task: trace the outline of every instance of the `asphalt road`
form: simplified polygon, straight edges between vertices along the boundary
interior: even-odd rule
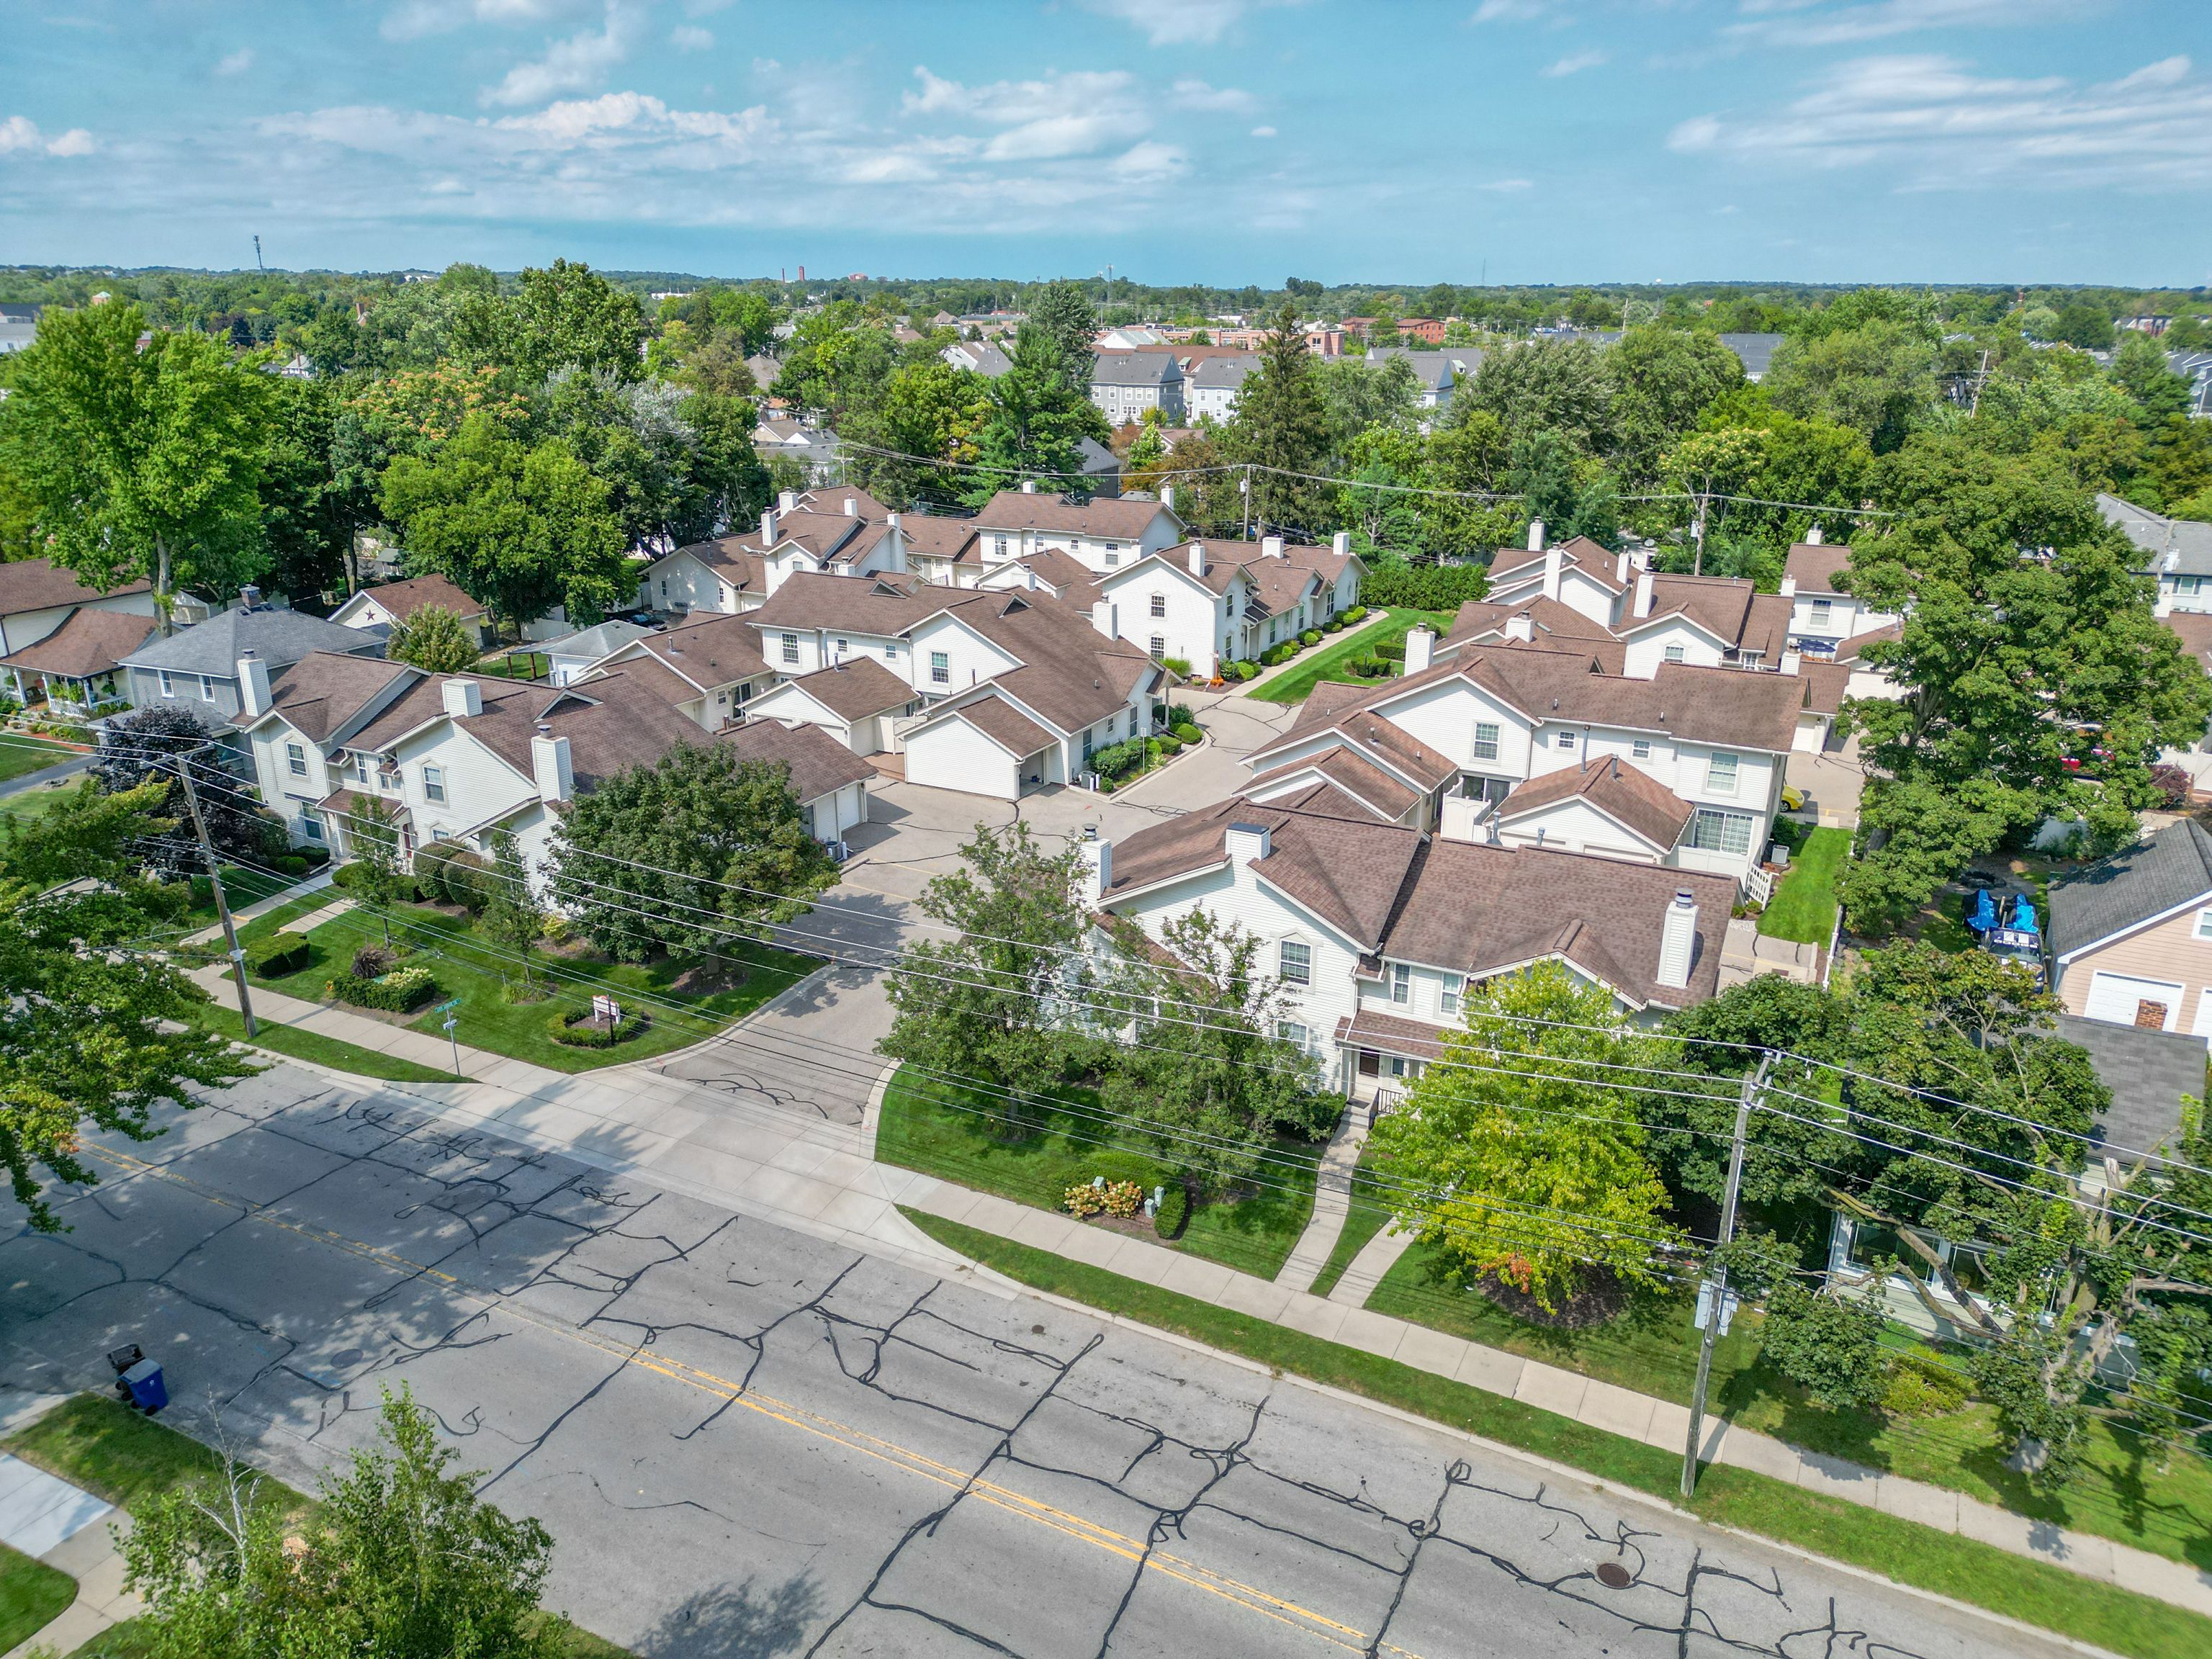
[[[649,1656],[935,1655],[1414,1656],[1999,1656],[2039,1647],[1977,1620],[1717,1534],[1331,1396],[1022,1297],[920,1273],[476,1133],[453,1133],[391,1095],[353,1095],[283,1066],[185,1115],[159,1141],[97,1146],[107,1181],[64,1206],[70,1233],[0,1242],[0,1385],[40,1391],[103,1385],[105,1350],[129,1338],[164,1362],[179,1425],[230,1440],[301,1485],[368,1436],[381,1387],[407,1383],[435,1410],[496,1502],[543,1517],[559,1543],[550,1600],[589,1627]]]

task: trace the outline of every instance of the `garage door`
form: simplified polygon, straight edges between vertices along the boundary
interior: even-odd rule
[[[2179,1023],[2184,988],[2179,984],[2100,971],[2094,975],[2085,1011],[2087,1017],[2112,1023],[2165,1030],[2176,1029]]]

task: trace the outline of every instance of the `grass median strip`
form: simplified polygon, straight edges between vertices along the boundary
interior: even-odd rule
[[[1524,1450],[1674,1503],[1680,1467],[1678,1455],[1440,1376],[902,1206],[901,1213],[939,1242],[1018,1281]],[[1707,1468],[1691,1509],[1705,1519],[1761,1535],[2120,1653],[2151,1659],[2212,1651],[2212,1620],[2160,1601],[1964,1538],[1729,1467]]]
[[[452,1073],[319,1033],[272,1021],[264,1015],[257,1018],[257,1035],[250,1040],[245,1036],[242,1020],[236,1010],[216,1004],[204,1007],[195,1016],[196,1023],[232,1040],[351,1074],[389,1081],[422,1083],[454,1081]]]
[[[1425,621],[1441,635],[1449,626],[1455,612],[1447,611],[1427,612],[1401,608],[1322,645],[1312,647],[1284,672],[1244,693],[1249,698],[1280,703],[1302,702],[1323,678],[1352,678],[1340,673],[1343,665],[1380,647],[1402,640],[1415,623]],[[1380,681],[1361,683],[1380,685]]]
[[[24,1642],[70,1607],[76,1595],[76,1583],[66,1574],[4,1545],[0,1545],[0,1652],[6,1652]]]

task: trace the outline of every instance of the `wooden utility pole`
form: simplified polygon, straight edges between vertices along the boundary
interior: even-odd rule
[[[1711,1370],[1726,1304],[1729,1273],[1724,1255],[1707,1279],[1699,1299],[1706,1309],[1700,1352],[1696,1375],[1680,1483],[1681,1495],[1686,1499],[1694,1494],[1699,1449]],[[1771,1064],[1771,1054],[1763,1056],[1757,1072],[1744,1078],[1735,1125],[1717,1245],[1723,1249],[1733,1239],[1744,1160],[1749,1115]]]
[[[189,771],[188,757],[175,757],[170,763],[179,779],[193,830],[201,848],[212,886],[213,895],[232,963],[240,1013],[246,1036],[250,1039],[257,1036],[257,1022],[251,1005],[244,954],[240,945],[219,869],[218,861],[207,830]]]

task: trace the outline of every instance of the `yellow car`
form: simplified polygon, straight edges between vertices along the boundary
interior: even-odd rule
[[[1785,810],[1792,811],[1802,810],[1806,801],[1802,791],[1793,786],[1785,784],[1781,793],[1781,802]]]

